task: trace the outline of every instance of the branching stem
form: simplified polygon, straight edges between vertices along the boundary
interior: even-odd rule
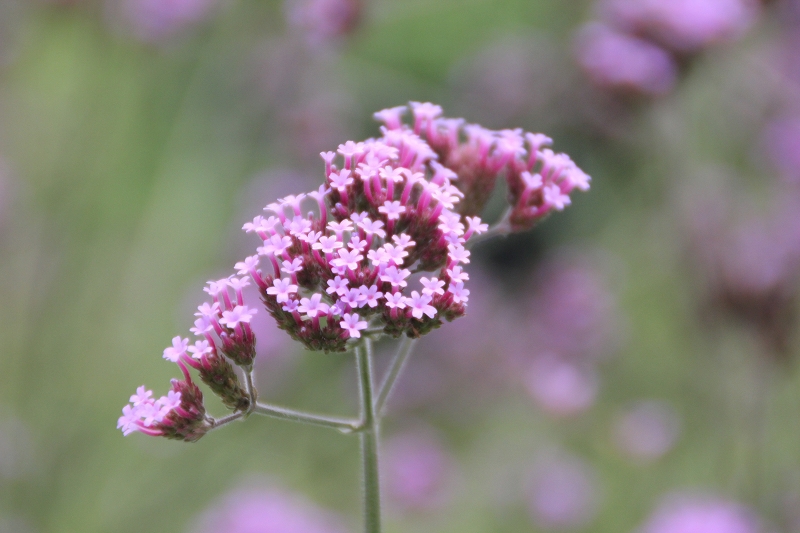
[[[298,422],[313,425],[332,428],[348,433],[360,431],[362,425],[360,421],[356,420],[314,414],[290,409],[270,404],[255,403],[253,411],[254,413],[278,419]]]
[[[375,413],[380,418],[383,414],[389,397],[397,380],[414,348],[417,339],[405,337],[401,342],[397,352],[385,377],[380,387],[375,404]]]
[[[243,411],[239,411],[234,413],[218,419],[211,419],[211,429],[213,430],[228,424],[232,422],[242,418],[246,412]]]

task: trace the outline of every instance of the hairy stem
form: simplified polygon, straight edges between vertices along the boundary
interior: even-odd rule
[[[397,379],[402,371],[412,351],[417,339],[405,337],[401,342],[397,352],[387,373],[379,389],[374,409],[377,416],[380,417],[383,415],[388,399],[392,391]]]
[[[357,346],[355,351],[359,376],[361,413],[361,447],[363,471],[364,519],[364,533],[381,533],[380,508],[380,494],[378,460],[378,443],[379,423],[374,411],[372,368],[372,340],[365,337],[361,345]]]
[[[258,394],[254,384],[252,367],[247,368],[243,368],[244,373],[245,377],[245,383],[246,391],[250,400],[249,407],[245,413],[245,416],[249,416],[254,410],[257,402],[257,398]]]
[[[256,403],[252,412],[262,415],[274,418],[298,422],[313,425],[332,428],[347,432],[354,432],[359,430],[362,425],[360,421],[314,414],[290,409],[269,404]]]
[[[245,411],[240,411],[218,419],[211,419],[211,429],[213,430],[228,424],[241,418],[245,415]]]

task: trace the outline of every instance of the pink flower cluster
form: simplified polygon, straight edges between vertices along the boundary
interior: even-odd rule
[[[293,338],[313,350],[344,352],[350,339],[359,339],[366,331],[396,336],[418,337],[464,314],[470,292],[465,286],[470,253],[466,247],[471,237],[489,229],[477,215],[494,189],[496,179],[504,174],[509,186],[508,230],[526,229],[552,211],[568,206],[572,189],[588,190],[590,178],[566,156],[543,147],[552,142],[547,136],[514,130],[492,131],[477,125],[465,125],[463,120],[442,118],[440,106],[412,101],[413,126],[402,124],[406,106],[383,110],[374,115],[384,123],[381,137],[360,142],[347,141],[334,152],[323,152],[325,184],[310,193],[288,196],[265,206],[266,216],[257,216],[242,229],[260,238],[256,253],[235,264],[237,276],[209,282],[205,290],[212,299],[199,307],[192,333],[201,339],[190,345],[189,339],[175,338],[163,357],[178,364],[190,384],[187,366],[197,369],[203,381],[233,410],[246,410],[250,402],[228,360],[249,371],[255,356],[255,336],[249,322],[258,311],[246,304],[241,290],[253,280],[269,315]],[[133,418],[119,419],[124,431],[168,432],[136,405],[127,409]]]
[[[122,415],[118,420],[117,426],[126,436],[136,431],[153,436],[160,436],[192,442],[197,440],[205,434],[210,427],[205,412],[202,393],[192,381],[186,369],[182,367],[185,377],[183,381],[172,379],[172,388],[167,395],[154,400],[152,391],[142,386],[138,387],[136,393],[130,397],[130,404],[123,408]]]
[[[497,177],[504,173],[509,184],[511,206],[510,223],[515,230],[528,227],[554,209],[559,210],[570,203],[569,194],[574,188],[588,189],[590,179],[567,156],[542,147],[551,141],[541,134],[525,134],[520,130],[491,131],[476,125],[464,125],[462,120],[441,118],[441,107],[412,101],[413,127],[401,122],[406,106],[380,111],[374,116],[385,123],[380,138],[342,144],[336,152],[324,152],[326,184],[311,193],[288,197],[267,206],[268,217],[259,216],[244,226],[245,231],[257,233],[264,245],[239,265],[240,274],[249,273],[261,289],[264,303],[281,328],[313,350],[343,351],[348,338],[358,338],[369,323],[394,337],[404,334],[415,338],[464,313],[469,293],[464,284],[468,278],[462,266],[470,261],[466,241],[488,228],[477,215],[493,190]],[[307,198],[315,199],[318,210],[304,215],[301,203]],[[263,274],[259,268],[261,260],[271,265],[272,274]],[[416,280],[412,273],[430,273]]]

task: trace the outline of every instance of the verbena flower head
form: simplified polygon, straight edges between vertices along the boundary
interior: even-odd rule
[[[578,63],[594,83],[601,87],[653,96],[663,95],[671,91],[677,79],[678,67],[671,54],[659,46],[641,38],[618,31],[604,24],[595,22],[585,25],[576,37],[576,52]]]
[[[342,143],[336,151],[322,153],[325,183],[310,193],[291,195],[265,205],[264,213],[242,227],[260,241],[250,256],[235,264],[236,276],[209,281],[205,289],[211,300],[199,306],[193,334],[205,343],[189,356],[190,340],[177,338],[165,352],[166,359],[177,363],[188,376],[187,365],[199,370],[202,379],[231,409],[246,410],[249,400],[227,360],[249,371],[255,356],[255,336],[249,322],[258,311],[255,302],[245,301],[243,290],[250,278],[259,291],[263,307],[290,336],[308,348],[328,352],[345,352],[352,340],[372,332],[417,338],[465,314],[469,299],[465,266],[470,263],[469,240],[489,228],[478,217],[501,176],[507,179],[509,194],[508,230],[522,230],[569,204],[573,189],[588,190],[590,179],[567,155],[551,151],[549,137],[518,130],[494,131],[456,119],[444,119],[441,108],[431,103],[410,102],[410,124],[405,124],[406,106],[382,110],[374,116],[384,123],[380,137]],[[123,426],[129,430],[149,430],[150,425],[137,423]]]
[[[130,397],[131,404],[124,407],[122,416],[118,420],[117,427],[126,435],[137,431],[153,436],[162,436],[172,439],[195,441],[204,435],[210,427],[206,418],[202,392],[191,380],[187,372],[185,381],[172,380],[172,388],[168,394],[157,399],[152,399],[152,391],[146,390],[144,386],[139,387],[136,393]]]

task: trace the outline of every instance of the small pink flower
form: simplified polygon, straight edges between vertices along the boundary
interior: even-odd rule
[[[356,250],[339,249],[338,252],[339,257],[330,261],[333,265],[346,268],[350,270],[357,270],[360,262],[365,257]]]
[[[156,405],[160,406],[165,415],[170,411],[174,409],[180,405],[181,395],[182,393],[170,390],[165,397],[163,396],[156,401]]]
[[[386,306],[391,309],[403,309],[407,307],[407,298],[399,292],[395,293],[386,293],[384,297],[386,301]]]
[[[363,299],[362,306],[367,305],[372,308],[376,307],[379,303],[379,299],[383,296],[383,293],[378,291],[378,285],[373,285],[369,287],[365,286],[361,286],[359,290],[360,290]]]
[[[329,294],[337,294],[341,296],[347,292],[349,283],[347,279],[340,276],[336,276],[335,278],[327,281],[328,289],[325,290]]]
[[[367,241],[361,239],[357,236],[353,235],[348,243],[348,248],[354,251],[363,252],[367,245]]]
[[[295,257],[292,261],[283,261],[281,265],[281,271],[287,274],[294,274],[303,270],[303,259],[299,257]]]
[[[184,339],[179,336],[177,336],[172,339],[172,346],[165,349],[163,353],[163,358],[172,362],[178,362],[181,356],[185,354],[189,343],[189,339]]]
[[[201,336],[214,330],[214,326],[212,320],[205,316],[202,316],[194,321],[194,327],[190,328],[190,332],[195,335]]]
[[[327,227],[331,231],[335,232],[338,236],[345,232],[350,232],[354,229],[353,223],[349,220],[345,219],[340,222],[329,222]]]
[[[204,355],[210,354],[214,351],[210,344],[207,340],[200,340],[196,341],[194,345],[188,347],[188,352],[192,353],[192,358],[199,360],[202,359],[203,354]]]
[[[273,282],[273,286],[267,289],[267,294],[275,295],[278,303],[288,302],[290,294],[296,293],[298,290],[298,285],[292,284],[290,278],[284,278],[282,279],[275,279]]]
[[[422,292],[429,295],[438,294],[443,295],[445,282],[440,280],[435,277],[430,278],[422,277],[420,281],[424,288],[423,288]]]
[[[383,225],[384,225],[382,221],[372,221],[368,218],[364,218],[358,225],[367,235],[375,235],[383,239],[386,235],[386,231],[382,229]]]
[[[249,323],[254,315],[257,313],[257,309],[248,308],[247,306],[237,305],[232,311],[224,311],[220,320],[221,324],[232,329],[241,323]]]
[[[357,143],[353,141],[348,141],[345,143],[339,145],[338,149],[338,153],[346,158],[364,153],[364,143]]]
[[[334,253],[335,250],[344,247],[343,243],[334,236],[325,236],[320,238],[318,242],[313,244],[311,248],[319,250],[326,254]]]
[[[464,282],[452,282],[447,290],[452,294],[454,303],[467,303],[470,292],[469,290],[464,288]]]
[[[245,260],[241,262],[237,262],[234,267],[239,275],[246,275],[257,270],[259,265],[259,255],[254,255],[252,256],[248,256]]]
[[[401,266],[404,262],[404,260],[409,254],[405,249],[399,246],[393,246],[387,243],[383,247],[385,255],[388,259],[387,263],[390,262],[397,266]]]
[[[395,235],[392,238],[392,239],[398,247],[404,248],[409,248],[415,246],[416,243],[413,241],[409,235],[404,233],[405,234]]]
[[[387,265],[391,259],[391,256],[387,253],[386,246],[390,245],[385,245],[375,250],[369,250],[367,253],[367,257],[373,265],[379,267],[383,265]]]
[[[367,329],[368,325],[367,321],[360,320],[361,317],[357,314],[344,313],[342,316],[342,321],[338,324],[349,333],[350,338],[360,338],[361,335],[360,331]]]
[[[383,122],[389,130],[399,129],[402,125],[402,115],[407,111],[407,106],[398,106],[392,108],[384,109],[373,114],[375,119]]]
[[[400,215],[406,212],[406,206],[401,205],[399,201],[392,201],[386,200],[382,206],[378,208],[378,211],[386,215],[388,220],[398,220],[400,217]]]
[[[463,282],[469,280],[469,274],[463,270],[461,266],[455,266],[447,270],[447,273],[450,278],[452,282]]]
[[[407,301],[408,305],[411,310],[413,318],[422,319],[423,314],[428,316],[430,318],[434,318],[437,312],[435,308],[429,304],[432,299],[431,295],[425,294],[420,295],[417,291],[412,291],[411,296]]]
[[[571,201],[569,196],[563,193],[557,185],[551,184],[544,187],[544,199],[546,203],[552,206],[557,210],[563,210],[564,207],[570,205]]]
[[[133,404],[134,407],[142,404],[151,401],[153,395],[152,391],[148,390],[143,386],[137,388],[136,394],[131,396],[129,401]]]
[[[452,261],[458,263],[469,263],[470,252],[463,247],[465,246],[458,244],[459,245],[450,244],[448,247],[449,256]]]
[[[128,436],[131,432],[139,431],[139,424],[140,418],[138,409],[129,405],[125,405],[122,410],[123,415],[118,419],[117,426],[118,429],[122,430],[124,436]]]
[[[321,302],[322,295],[318,293],[314,293],[311,298],[302,298],[300,301],[300,305],[297,307],[297,311],[310,317],[313,318],[326,314],[328,312],[329,308],[328,304]]]
[[[332,187],[340,191],[344,190],[347,187],[353,183],[353,179],[349,170],[344,169],[339,172],[333,172],[327,177],[330,181]]]
[[[340,298],[340,302],[351,308],[362,307],[365,300],[364,296],[361,291],[357,288],[351,288],[344,294]]]
[[[399,270],[396,266],[389,266],[380,277],[382,281],[390,283],[394,287],[406,287],[408,283],[404,280],[410,275],[410,271],[407,269],[403,269]]]

